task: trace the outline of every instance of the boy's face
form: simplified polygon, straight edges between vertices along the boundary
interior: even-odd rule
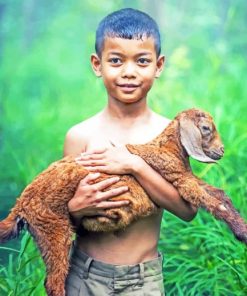
[[[146,97],[148,92],[152,86],[155,78],[159,77],[164,65],[164,55],[157,58],[156,54],[154,40],[153,38],[144,38],[141,40],[132,39],[114,38],[107,37],[104,42],[101,59],[96,55],[91,55],[91,60],[93,68],[97,76],[102,76],[108,94],[108,98],[120,101],[124,103],[131,103],[136,102]]]

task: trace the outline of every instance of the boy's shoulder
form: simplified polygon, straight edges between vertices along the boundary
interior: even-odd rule
[[[68,130],[67,134],[73,136],[71,137],[76,136],[76,137],[88,134],[90,132],[91,134],[92,129],[96,128],[99,124],[99,113],[89,118],[78,123],[73,126]]]
[[[67,132],[65,137],[64,150],[64,155],[73,154],[77,154],[82,152],[86,150],[88,140],[94,131],[94,130],[98,128],[99,122],[99,114],[97,114],[71,127]]]

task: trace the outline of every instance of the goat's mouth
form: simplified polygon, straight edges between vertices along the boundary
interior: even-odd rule
[[[204,149],[205,154],[209,157],[214,160],[218,160],[222,158],[223,154],[223,152],[214,150],[210,150],[206,151]]]

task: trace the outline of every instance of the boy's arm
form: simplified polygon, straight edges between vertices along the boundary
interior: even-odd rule
[[[78,161],[90,171],[95,172],[103,172],[111,174],[131,174],[135,177],[151,198],[157,205],[167,210],[185,221],[189,221],[193,219],[197,213],[197,209],[180,197],[177,190],[158,173],[152,168],[140,157],[131,153],[124,147],[113,147],[115,148],[83,153]]]
[[[172,213],[182,219],[186,221],[190,221],[196,216],[197,210],[196,208],[182,198],[179,194],[177,190],[158,173],[152,168],[142,159],[139,157],[132,169],[132,174],[138,181],[156,204]]]

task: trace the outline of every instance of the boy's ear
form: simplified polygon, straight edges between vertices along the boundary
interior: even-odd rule
[[[156,69],[155,78],[159,78],[159,77],[163,70],[165,62],[165,57],[164,55],[160,55],[157,60],[156,67]]]
[[[101,61],[97,54],[92,54],[91,57],[91,65],[94,72],[97,77],[101,77],[102,76],[101,73]]]

